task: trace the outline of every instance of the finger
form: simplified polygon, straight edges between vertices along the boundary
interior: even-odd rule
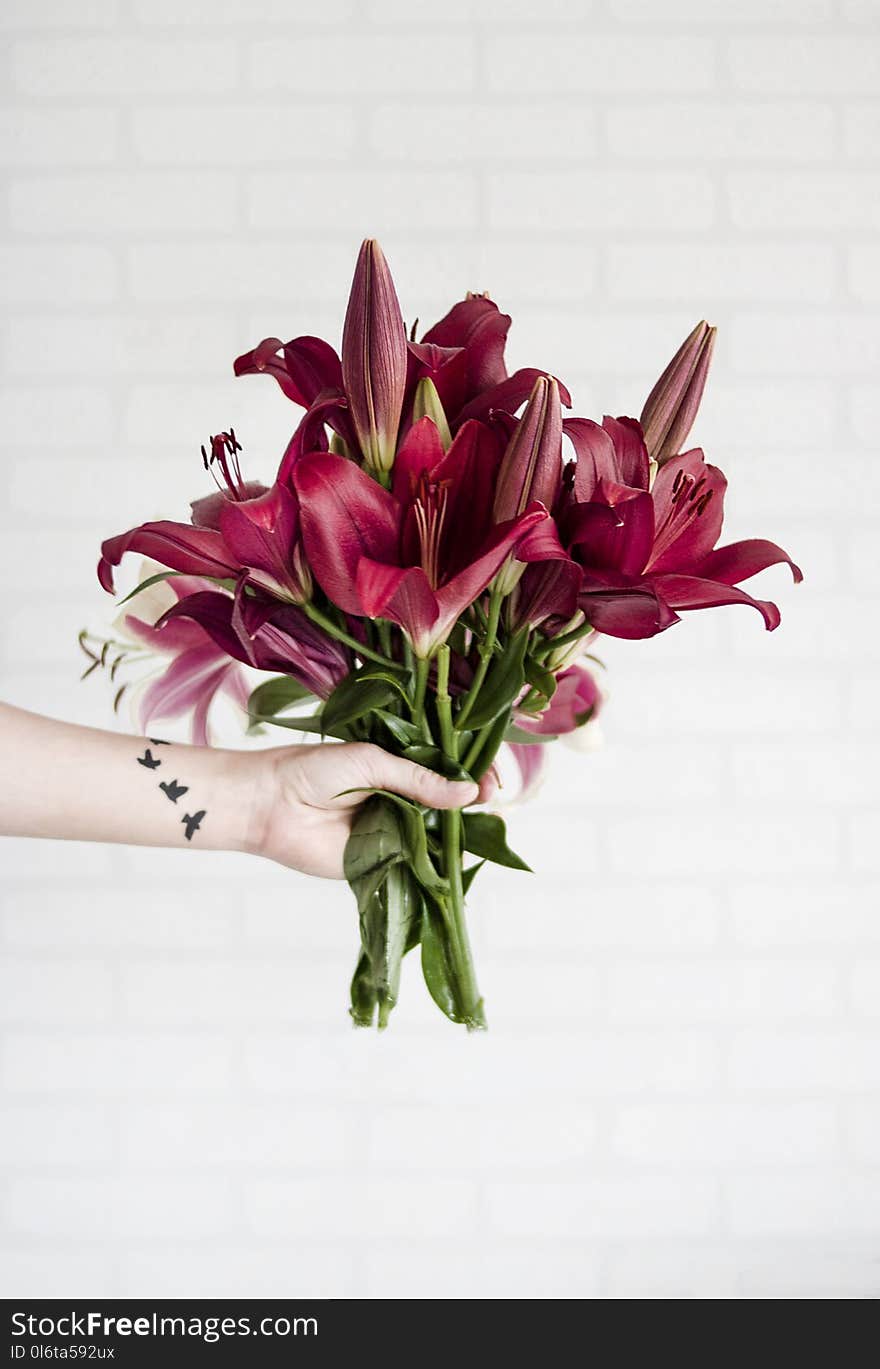
[[[500,784],[496,768],[494,764],[482,777],[479,783],[479,789],[478,802],[486,804],[500,787]]]
[[[475,801],[479,792],[477,784],[470,781],[451,781],[432,771],[404,758],[394,756],[375,746],[369,746],[365,760],[371,786],[386,789],[412,799],[428,807],[446,809],[462,807]]]

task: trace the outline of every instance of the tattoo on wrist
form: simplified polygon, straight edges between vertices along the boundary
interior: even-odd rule
[[[170,780],[158,782],[158,787],[175,806],[179,799],[189,791],[189,786],[179,783],[176,777]],[[191,841],[194,834],[200,830],[202,821],[207,815],[206,809],[201,809],[193,814],[185,813],[181,821],[185,828],[185,840]],[[136,758],[138,764],[151,771],[160,768],[163,763],[161,759],[153,755],[151,748],[147,747],[143,755]],[[153,746],[169,746],[169,742],[155,738],[147,738]]]

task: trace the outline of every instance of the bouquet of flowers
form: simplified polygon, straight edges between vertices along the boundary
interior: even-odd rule
[[[236,375],[265,374],[303,411],[270,487],[244,478],[234,430],[214,436],[201,456],[218,489],[192,503],[191,522],[150,521],[102,544],[100,583],[113,592],[113,570],[130,551],[166,566],[133,591],[149,595],[161,580],[169,604],[156,622],[133,605],[125,620],[131,637],[170,660],[142,697],[142,720],[192,710],[194,740],[207,742],[207,708],[219,689],[246,705],[253,727],[271,724],[324,738],[372,742],[452,778],[481,779],[508,745],[529,787],[547,742],[584,726],[596,712],[600,694],[584,662],[597,634],[647,639],[677,623],[682,611],[735,603],[752,605],[772,631],[780,620],[775,604],[752,598],[738,583],[780,561],[801,575],[782,548],[762,539],[719,546],[726,478],[696,449],[682,450],[699,405],[713,349],[714,329],[701,322],[679,348],[644,403],[640,419],[562,417],[572,402],[562,381],[538,368],[507,372],[503,351],[511,321],[488,296],[470,294],[418,340],[407,332],[389,269],[376,241],[365,241],[357,259],[340,352],[318,337],[268,338],[235,362]],[[389,792],[369,792],[353,823],[344,866],[359,912],[360,950],[351,987],[351,1013],[356,1024],[385,1026],[397,1000],[403,957],[418,946],[429,993],[448,1019],[474,1029],[486,1025],[465,923],[465,898],[485,861],[528,869],[508,845],[501,816],[480,811],[434,811]],[[241,664],[267,674],[249,696]]]

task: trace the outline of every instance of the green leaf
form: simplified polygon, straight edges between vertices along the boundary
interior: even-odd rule
[[[367,680],[362,683],[359,673],[344,678],[326,701],[322,713],[326,731],[332,734],[334,729],[351,724],[367,714],[386,706],[394,696],[394,688],[384,680]]]
[[[486,862],[482,860],[476,864],[462,871],[462,883],[463,895],[467,895],[474,880]]]
[[[402,754],[405,758],[409,759],[422,766],[433,770],[449,779],[470,781],[473,777],[462,765],[444,756],[439,748],[422,744],[406,746]]]
[[[506,736],[509,723],[509,713],[505,710],[482,735],[480,748],[471,762],[470,768],[472,777],[478,782],[488,770],[495,758],[500,747]]]
[[[262,722],[289,730],[326,736],[332,736],[341,740],[352,740],[347,727],[330,728],[325,724],[322,712],[311,715],[284,718],[276,716],[263,719],[256,718],[252,721]]]
[[[380,718],[396,741],[403,747],[408,747],[422,738],[422,730],[412,723],[384,709],[380,708],[375,710],[376,715]]]
[[[508,742],[520,745],[543,745],[558,739],[557,735],[533,733],[511,723],[506,730],[504,740]]]
[[[351,1015],[358,1025],[370,1025],[378,1006],[378,1026],[383,1029],[398,998],[401,966],[404,955],[419,939],[422,911],[422,897],[406,860],[408,855],[404,817],[383,798],[376,796],[368,801],[354,819],[344,855],[344,871],[358,902],[362,951],[351,985]]]
[[[453,962],[448,942],[448,933],[440,912],[425,899],[422,923],[421,944],[421,960],[423,975],[431,997],[444,1014],[454,1023],[463,1023],[465,1018],[459,1006]]]
[[[351,1005],[349,1010],[356,1026],[363,1027],[372,1027],[377,1005],[377,990],[373,979],[370,959],[366,952],[362,950],[352,979],[350,991]]]
[[[524,660],[528,639],[528,632],[524,630],[514,637],[503,652],[491,665],[473,708],[466,720],[467,729],[477,731],[494,721],[497,716],[508,708],[520,693],[525,682]]]
[[[463,845],[465,849],[482,858],[509,868],[530,871],[530,867],[507,845],[505,824],[499,816],[490,814],[465,812],[462,816],[463,826]]]
[[[362,889],[365,899],[371,897],[378,885],[375,880],[376,872],[385,872],[390,864],[403,859],[405,854],[404,839],[400,818],[392,806],[377,795],[368,799],[354,817],[344,852],[344,874],[359,900]]]
[[[251,718],[263,722],[273,718],[279,713],[308,698],[314,697],[311,691],[301,683],[290,676],[281,675],[266,680],[254,689],[248,701],[248,711]]]
[[[448,881],[439,874],[430,859],[424,813],[417,805],[390,791],[366,788],[361,790],[356,788],[341,791],[340,795],[362,792],[375,798],[382,798],[397,808],[401,822],[406,858],[420,884],[429,892],[438,897],[444,896],[448,891]],[[368,800],[362,812],[371,807]],[[346,878],[351,882],[346,866]]]
[[[555,675],[532,659],[527,658],[524,663],[525,681],[548,700],[552,698],[557,688],[557,679]]]
[[[160,572],[152,575],[140,583],[127,595],[118,603],[120,607],[128,602],[143,591],[158,583],[173,577],[177,577],[186,574],[186,572],[172,571],[169,570]]]
[[[387,684],[397,691],[408,707],[411,701],[404,682],[406,675],[393,673],[390,669],[369,666],[359,672],[357,678],[360,684],[371,681],[381,681]]]

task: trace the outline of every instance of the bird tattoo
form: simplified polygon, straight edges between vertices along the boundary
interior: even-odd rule
[[[178,799],[188,791],[188,786],[179,785],[176,779],[166,782],[161,782],[159,786],[172,802],[177,803]]]
[[[139,764],[151,770],[157,768],[161,765],[161,761],[153,756],[150,748],[146,748],[144,756],[137,758]]]
[[[201,821],[206,815],[206,810],[200,810],[194,815],[187,814],[183,817],[182,821],[186,828],[185,835],[187,840],[191,841],[194,833],[200,829]]]

